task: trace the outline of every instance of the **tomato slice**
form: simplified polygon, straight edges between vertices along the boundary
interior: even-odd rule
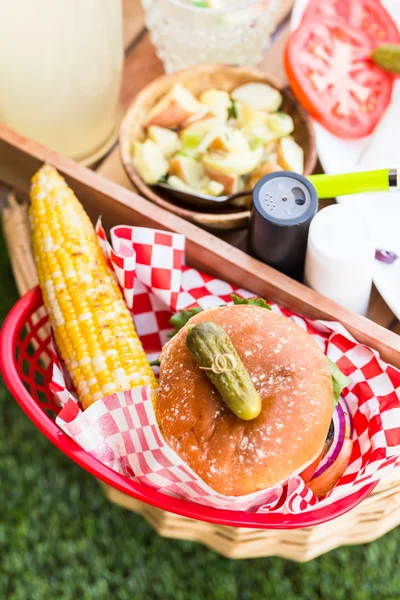
[[[322,452],[313,463],[308,466],[301,474],[300,472],[300,477],[303,479],[304,483],[308,483],[312,478],[323,456],[323,452]]]
[[[285,68],[293,90],[300,103],[309,111],[314,118],[335,135],[347,139],[359,138],[371,134],[390,102],[394,80],[392,75],[381,70],[368,59],[375,43],[367,36],[338,20],[321,17],[317,19],[308,19],[290,36],[285,52]]]
[[[345,438],[341,452],[332,465],[323,473],[318,477],[312,480],[308,484],[309,487],[318,498],[325,495],[332,490],[347,468],[351,457],[353,446],[353,441],[349,438]]]
[[[395,22],[379,0],[311,0],[306,9],[303,18],[303,22],[308,19],[324,17],[338,19],[353,27],[357,30],[366,33],[378,45],[382,43],[400,43],[400,33]]]

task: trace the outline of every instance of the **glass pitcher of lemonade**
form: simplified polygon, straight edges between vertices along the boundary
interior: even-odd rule
[[[0,121],[20,133],[37,141],[54,150],[87,164],[113,143],[117,127],[119,94],[123,60],[122,21],[122,9],[121,0],[12,0],[0,2]]]

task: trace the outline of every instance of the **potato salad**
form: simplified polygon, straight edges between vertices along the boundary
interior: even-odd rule
[[[145,120],[145,138],[143,142],[134,141],[132,149],[132,162],[139,175],[147,184],[166,183],[175,189],[193,193],[201,193],[216,196],[229,194],[253,188],[264,175],[277,171],[288,170],[302,174],[304,166],[304,151],[293,138],[294,124],[292,117],[281,110],[282,96],[278,90],[267,84],[255,82],[242,85],[230,92],[219,89],[207,89],[197,98],[187,89],[179,84],[174,85],[169,92],[160,99],[148,113]]]

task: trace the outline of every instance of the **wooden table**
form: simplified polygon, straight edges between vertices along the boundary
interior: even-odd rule
[[[161,61],[157,58],[144,22],[144,16],[140,0],[123,0],[124,10],[124,36],[125,58],[124,72],[121,93],[121,102],[124,112],[138,92],[151,81],[164,72]],[[266,52],[260,65],[261,69],[280,80],[283,85],[286,81],[282,58],[283,54],[283,48],[289,34],[289,19],[294,0],[281,0],[281,7],[277,18],[278,26],[270,47]],[[118,146],[115,146],[112,150],[96,167],[97,171],[106,177],[129,189],[135,189],[127,176],[121,163]],[[376,322],[400,334],[400,323],[374,287],[371,299],[369,317]],[[245,229],[231,232],[219,232],[218,235],[236,246],[244,247],[246,233]],[[323,201],[320,205],[325,206],[330,201]]]

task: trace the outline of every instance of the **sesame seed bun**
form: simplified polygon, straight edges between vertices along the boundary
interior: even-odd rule
[[[333,392],[331,376],[326,358],[314,340],[295,323],[264,308],[250,305],[236,305],[209,309],[191,318],[191,324],[207,321],[218,323],[228,334],[262,399],[262,409],[260,415],[252,421],[244,421],[235,416],[227,407],[205,373],[198,366],[186,347],[187,326],[183,328],[165,346],[161,357],[160,386],[158,391],[156,411],[159,424],[165,440],[182,458],[211,488],[224,495],[237,496],[248,494],[286,481],[291,474],[300,472],[321,453],[329,429],[333,407]]]

